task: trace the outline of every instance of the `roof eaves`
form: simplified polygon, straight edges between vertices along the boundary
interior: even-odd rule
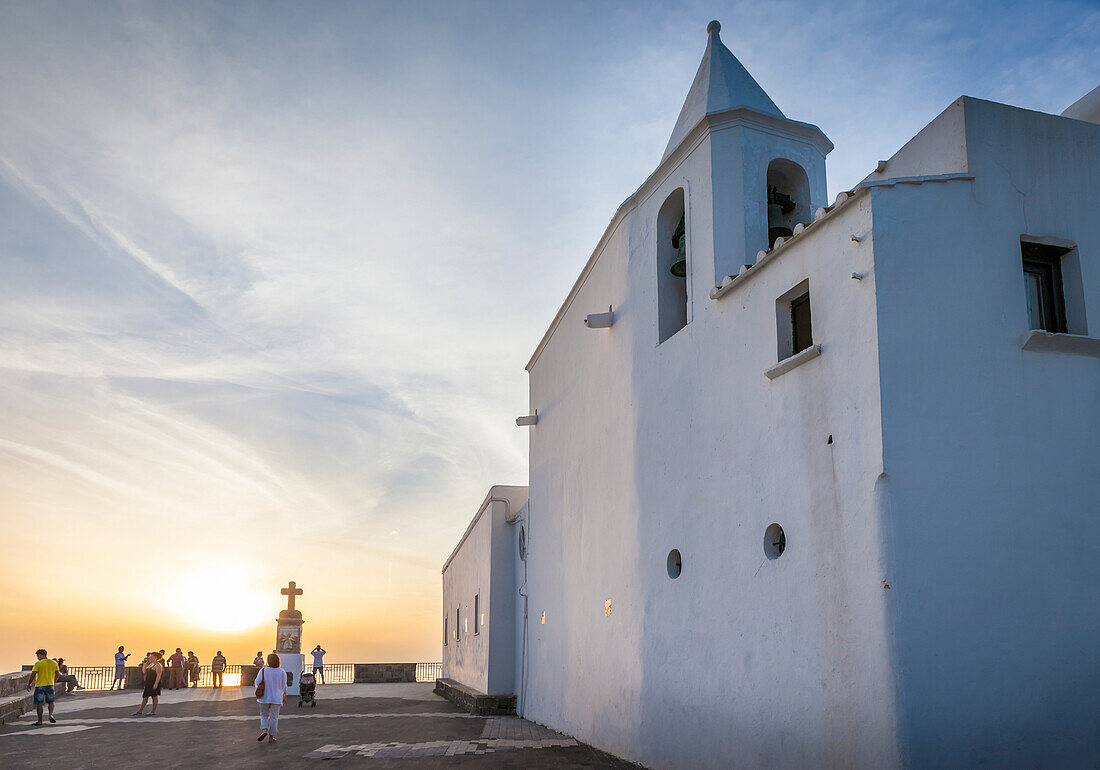
[[[464,544],[491,502],[503,499],[500,494],[499,490],[525,489],[528,488],[521,485],[493,485],[489,490],[481,505],[462,536],[442,567],[441,572],[445,572]]]
[[[758,252],[753,265],[745,265],[737,276],[725,276],[721,285],[711,290],[709,295],[712,300],[717,300],[749,281],[758,274],[763,266],[775,260],[790,247],[793,242],[801,242],[815,232],[819,223],[836,217],[838,212],[846,208],[848,203],[870,189],[892,187],[896,185],[918,185],[928,183],[962,180],[973,180],[973,175],[965,173],[907,177],[878,180],[864,181],[849,191],[839,193],[832,206],[816,210],[812,223],[795,225],[793,236],[785,238],[777,238],[775,244],[772,248]]]

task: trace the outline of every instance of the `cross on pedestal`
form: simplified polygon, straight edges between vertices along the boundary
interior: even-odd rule
[[[281,588],[281,595],[288,595],[288,611],[293,612],[295,609],[295,597],[303,594],[304,593],[302,589],[296,587],[296,583],[294,581],[290,581],[287,588]]]

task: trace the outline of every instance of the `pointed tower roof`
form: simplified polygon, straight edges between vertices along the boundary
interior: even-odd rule
[[[785,116],[729,49],[719,39],[720,23],[715,20],[707,25],[708,43],[698,70],[662,158],[662,163],[706,115],[721,112],[740,107],[781,118]]]

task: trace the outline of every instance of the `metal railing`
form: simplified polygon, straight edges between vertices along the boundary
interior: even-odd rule
[[[76,677],[77,683],[85,689],[94,690],[107,690],[113,682],[115,669],[113,666],[107,667],[86,667],[68,666],[68,673]]]
[[[114,682],[114,671],[114,666],[85,667],[72,666],[68,667],[69,673],[75,676],[78,684],[85,690],[108,690]],[[223,686],[239,686],[241,679],[241,671],[242,665],[227,665],[223,675]],[[198,685],[202,687],[213,687],[213,676],[211,665],[200,666]],[[171,673],[167,668],[162,675],[161,687],[166,690],[171,680]],[[184,684],[188,686],[191,684],[189,675],[186,675]]]
[[[75,676],[78,684],[87,690],[108,690],[114,681],[114,666],[87,667],[79,666],[68,666],[69,673]],[[325,663],[324,668],[325,684],[345,684],[354,682],[355,663]],[[442,663],[416,663],[416,682],[433,682],[442,675]],[[242,665],[237,664],[227,665],[223,678],[223,686],[227,687],[240,686]],[[211,666],[203,664],[200,668],[198,686],[203,687],[212,687],[213,681]],[[170,672],[166,671],[162,676],[162,688],[166,688],[170,680]],[[308,658],[304,670],[310,673],[313,669],[312,662]],[[190,677],[185,684],[190,685]]]
[[[434,683],[437,679],[442,677],[442,662],[438,663],[418,663],[416,666],[416,682],[430,682]]]
[[[241,671],[242,667],[239,663],[232,665],[227,665],[222,677],[222,683],[223,687],[239,686],[241,682]],[[210,665],[200,665],[198,686],[203,687],[213,687],[213,673]]]
[[[324,663],[323,670],[324,679],[326,684],[341,684],[354,683],[354,663]],[[304,669],[305,673],[314,671],[314,666],[308,656]]]

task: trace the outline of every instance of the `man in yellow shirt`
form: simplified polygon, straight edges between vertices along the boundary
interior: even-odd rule
[[[54,711],[55,692],[54,684],[59,674],[59,668],[57,663],[47,657],[47,650],[38,648],[36,655],[38,659],[31,669],[31,675],[28,680],[27,691],[34,689],[34,702],[36,706],[38,720],[34,725],[43,725],[43,704],[48,703],[49,721],[55,724]]]

